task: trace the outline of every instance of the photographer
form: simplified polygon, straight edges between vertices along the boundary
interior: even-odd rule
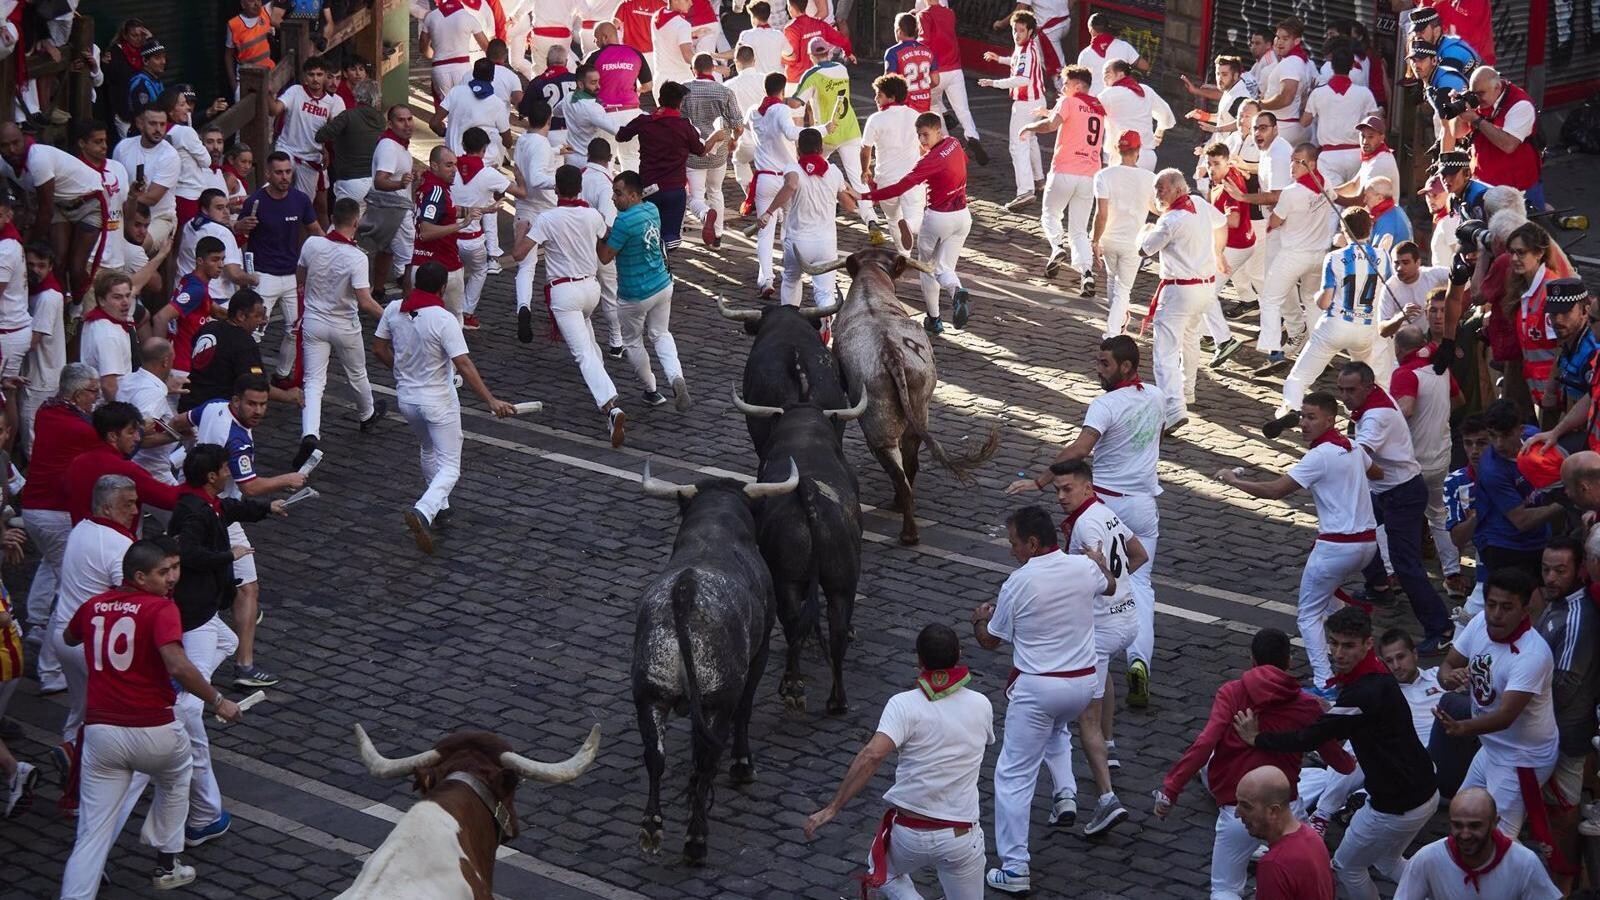
[[[1468,89],[1467,77],[1455,66],[1445,64],[1441,61],[1439,45],[1419,39],[1414,41],[1409,56],[1413,72],[1425,87],[1428,101],[1435,113],[1435,131],[1442,150],[1454,149],[1458,138],[1464,134],[1466,128],[1454,122],[1467,105],[1461,97]]]
[[[1474,160],[1473,172],[1477,180],[1489,185],[1507,185],[1526,192],[1528,203],[1543,209],[1544,199],[1540,182],[1541,162],[1539,152],[1530,140],[1536,128],[1537,111],[1528,94],[1519,87],[1503,79],[1495,68],[1480,67],[1471,74],[1470,90],[1459,98],[1469,104],[1457,117],[1457,133],[1469,128]]]

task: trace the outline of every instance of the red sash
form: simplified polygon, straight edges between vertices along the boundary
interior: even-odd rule
[[[969,829],[973,823],[941,820],[912,815],[891,807],[885,813],[875,834],[869,852],[868,872],[857,877],[861,882],[860,900],[870,900],[871,891],[882,888],[888,881],[887,856],[892,828],[897,824],[914,830]]]

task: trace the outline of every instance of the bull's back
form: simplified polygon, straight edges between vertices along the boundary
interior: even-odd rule
[[[382,845],[373,852],[352,885],[334,900],[473,900],[490,896],[488,892],[475,892],[465,873],[475,867],[467,859],[460,841],[460,822],[440,805],[429,800],[419,800],[400,820]],[[481,884],[489,884],[492,872],[476,873]]]
[[[702,563],[671,568],[652,582],[642,596],[636,618],[634,692],[649,691],[672,698],[685,686],[678,632],[678,612],[673,599],[680,577],[692,579],[691,598],[685,610],[689,651],[702,694],[709,696],[723,690],[737,689],[760,641],[770,627],[771,583],[763,561],[756,555],[759,578],[741,554],[733,565]]]

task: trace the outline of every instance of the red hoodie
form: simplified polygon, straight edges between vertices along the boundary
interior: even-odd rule
[[[1293,788],[1297,783],[1303,754],[1298,752],[1267,752],[1245,744],[1233,729],[1233,715],[1247,709],[1254,709],[1261,732],[1291,731],[1306,727],[1323,716],[1322,704],[1302,691],[1297,680],[1275,665],[1259,665],[1245,671],[1240,678],[1225,683],[1218,691],[1205,727],[1163,780],[1163,792],[1175,802],[1188,782],[1202,767],[1206,767],[1208,785],[1217,805],[1234,805],[1236,785],[1245,774],[1259,766],[1274,765],[1284,772]],[[1339,773],[1347,774],[1355,768],[1355,760],[1334,740],[1317,748],[1323,759]]]

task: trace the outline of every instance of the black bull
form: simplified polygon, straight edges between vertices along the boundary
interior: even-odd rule
[[[769,306],[759,311],[731,309],[719,297],[718,308],[725,318],[743,323],[745,331],[755,337],[744,369],[741,396],[750,404],[781,408],[811,399],[827,409],[841,409],[850,405],[834,355],[822,342],[816,324],[821,315],[817,310],[783,305]],[[745,421],[755,450],[763,459],[773,423],[770,418],[749,415]],[[832,426],[837,440],[842,440],[845,424],[840,420]]]

